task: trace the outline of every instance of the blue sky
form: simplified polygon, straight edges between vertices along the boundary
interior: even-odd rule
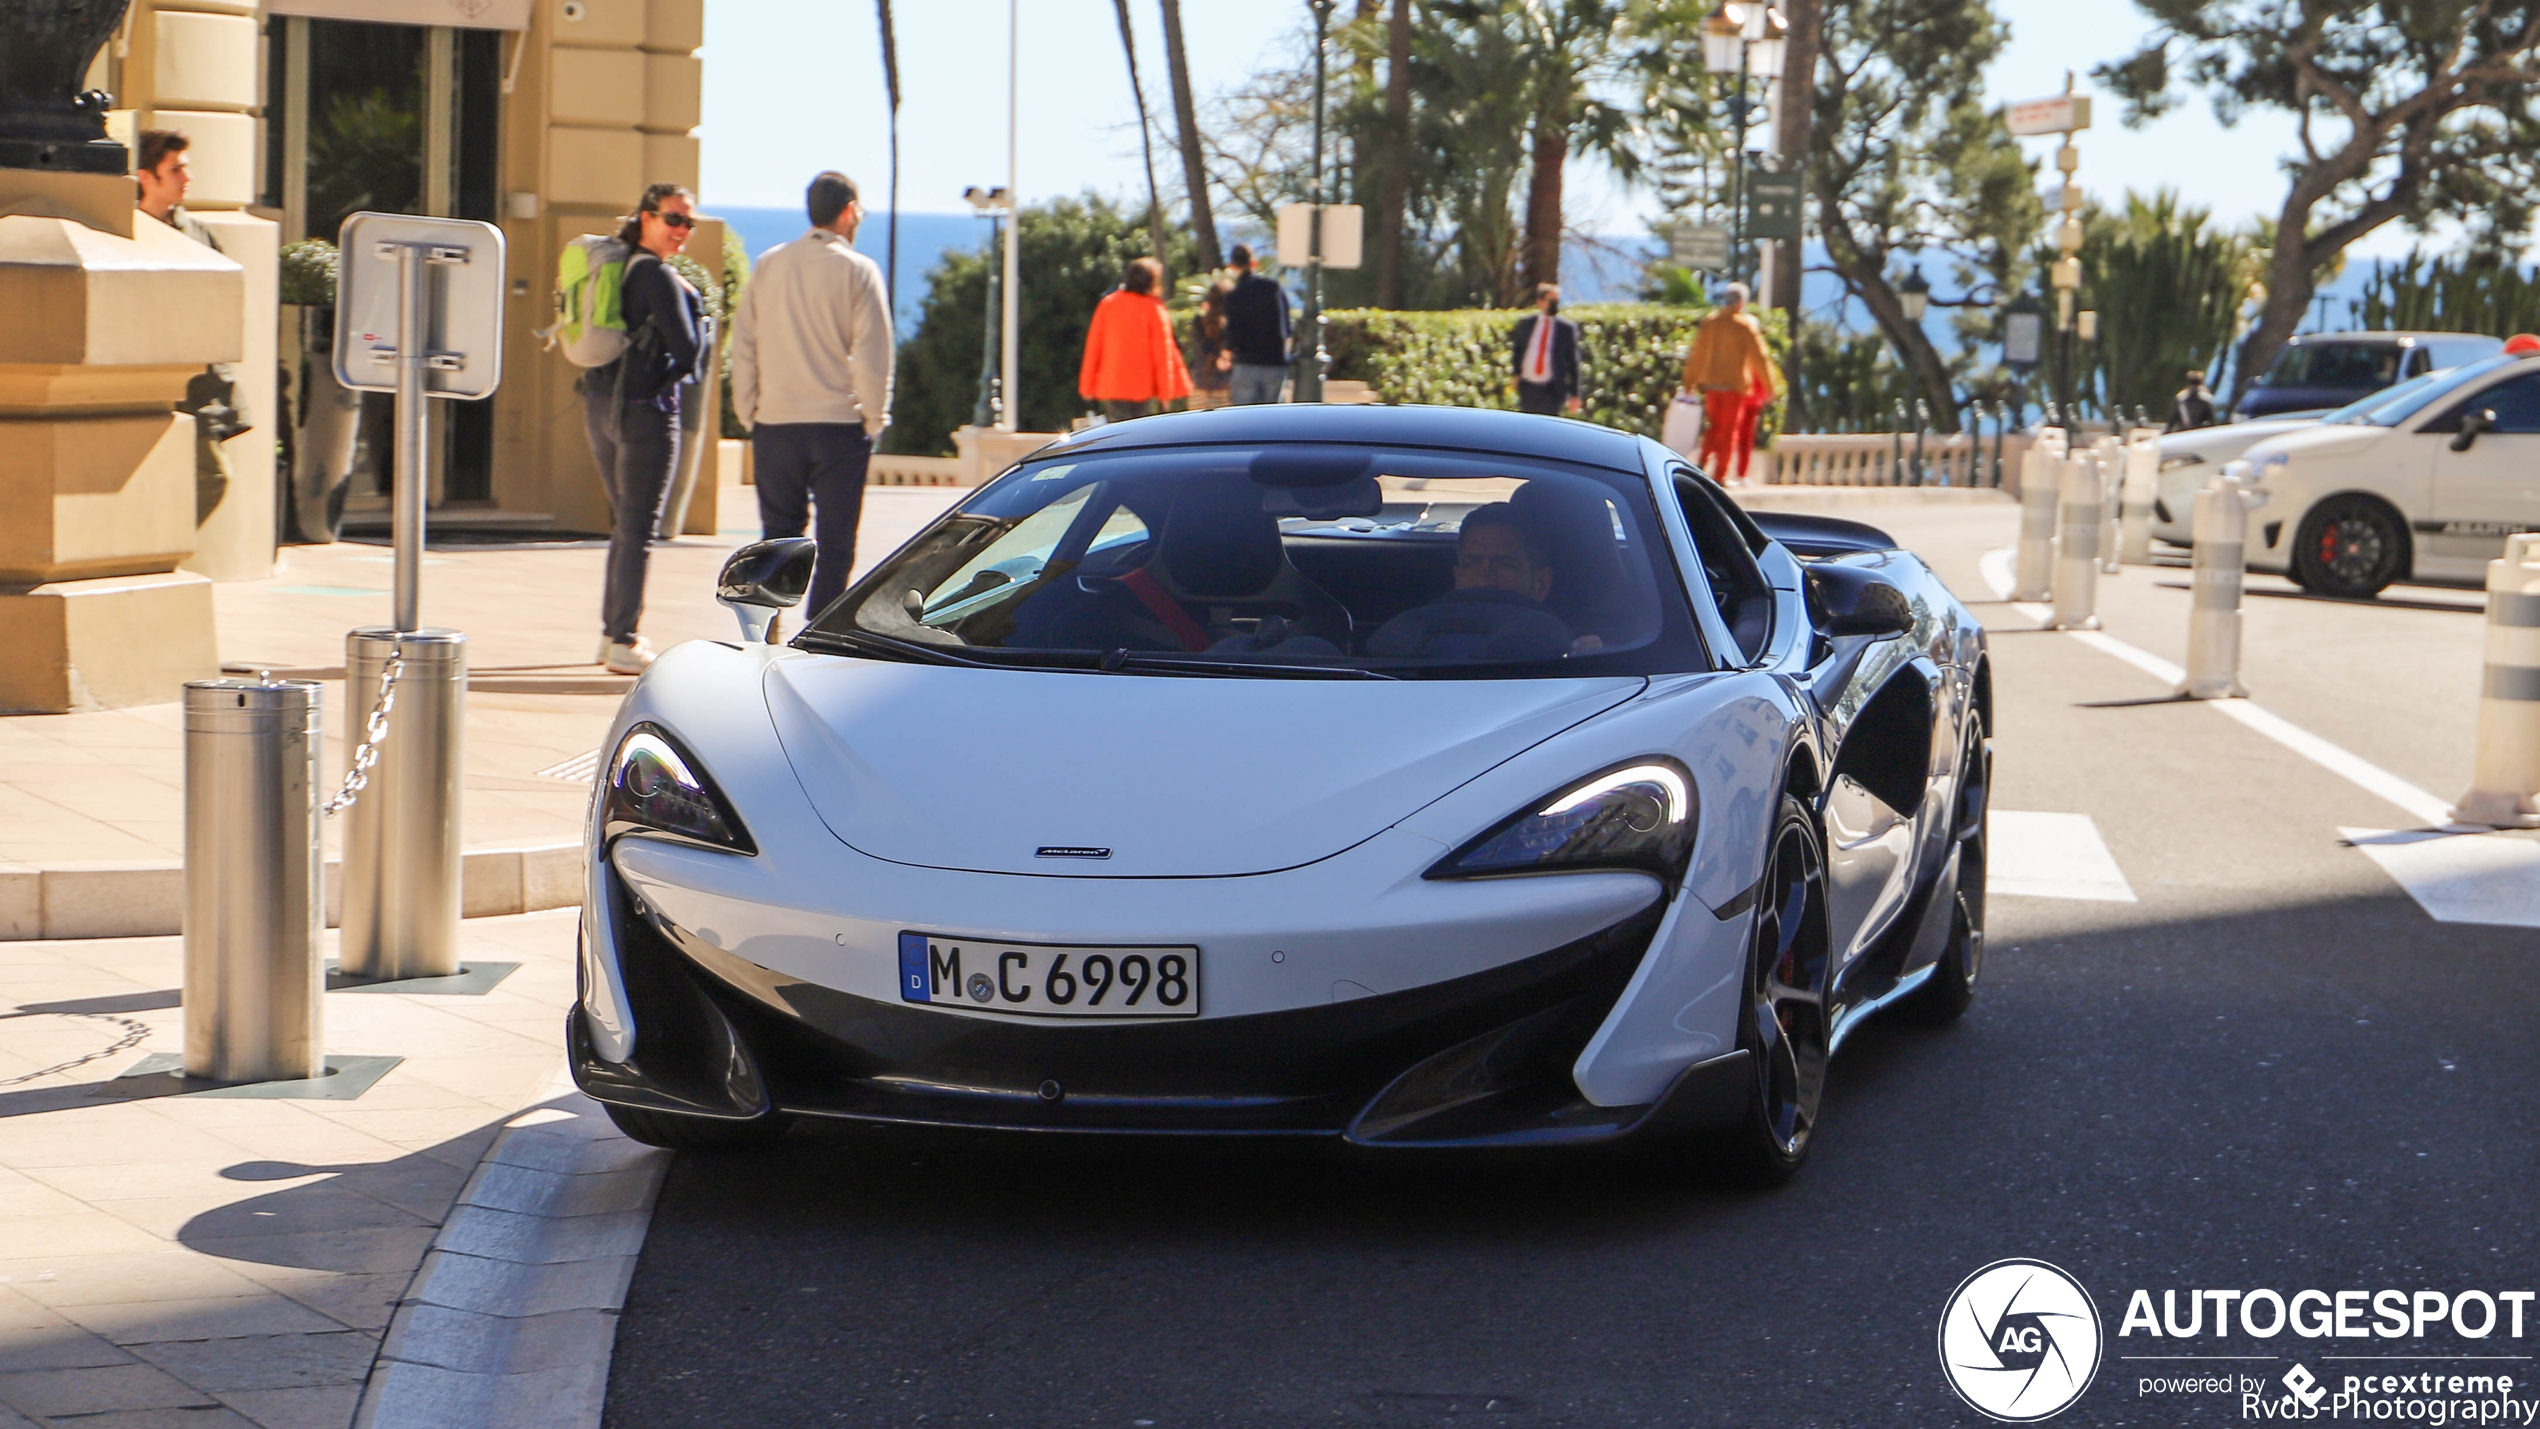
[[[889,164],[872,0],[712,0],[707,9],[703,188],[707,205],[793,205],[810,173],[834,165],[854,175],[878,208]],[[902,103],[901,204],[906,211],[954,212],[964,185],[1005,179],[1007,0],[897,0]],[[1020,182],[1026,198],[1093,188],[1125,195],[1143,188],[1135,120],[1118,44],[1112,0],[1019,0],[1023,58]],[[2104,197],[2165,184],[2232,221],[2274,206],[2283,191],[2277,160],[2293,145],[2289,118],[2261,114],[2225,130],[2199,100],[2144,130],[2124,130],[2112,98],[2080,141],[2083,187]],[[1997,99],[2020,99],[2060,91],[2065,72],[2123,54],[2146,27],[2127,0],[1995,0],[2014,37],[1988,79]],[[1201,96],[1233,86],[1292,42],[1307,11],[1303,1],[1183,0],[1195,86]],[[1590,170],[1573,179],[1573,222],[1606,233],[1638,233],[1656,213],[1655,199]],[[1131,0],[1150,104],[1169,102],[1155,0]],[[2406,236],[2385,228],[2358,253],[2404,250]],[[1168,193],[1179,185],[1171,153],[1159,153]],[[2051,160],[2052,139],[2027,141],[2034,158]]]

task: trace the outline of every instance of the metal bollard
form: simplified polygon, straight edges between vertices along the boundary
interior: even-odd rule
[[[2054,603],[2051,624],[2058,629],[2096,629],[2101,625],[2095,613],[2095,592],[2104,510],[2103,460],[2097,450],[2072,452],[2062,463],[2057,521],[2057,549],[2053,587]]]
[[[2099,465],[2101,490],[2103,494],[2102,518],[2096,550],[2100,574],[2111,575],[2119,572],[2117,523],[2111,518],[2118,507],[2124,466],[2124,448],[2120,437],[2111,435],[2099,438],[2091,448],[2092,459]]]
[[[2117,558],[2122,564],[2151,565],[2151,526],[2159,460],[2157,431],[2139,425],[2130,435],[2124,450],[2124,465],[2118,505],[2120,534]]]
[[[318,778],[322,685],[268,677],[255,681],[228,679],[186,682],[183,690],[184,753],[183,1074],[224,1084],[303,1079],[324,1075],[320,943],[323,923],[323,860]]]
[[[2248,512],[2265,498],[2252,490],[2250,463],[2234,460],[2196,495],[2192,521],[2192,597],[2186,678],[2177,692],[2192,699],[2240,698],[2249,693],[2239,674],[2242,620],[2241,611]]]
[[[2484,662],[2471,787],[2456,803],[2452,815],[2459,823],[2505,828],[2540,828],[2540,534],[2509,535],[2504,556],[2488,564]]]
[[[2020,495],[2021,519],[2012,600],[2041,602],[2052,594],[2054,574],[2054,542],[2061,458],[2065,455],[2065,434],[2054,427],[2043,428],[2023,456],[2023,471]]]
[[[378,981],[458,974],[461,885],[461,763],[466,681],[466,637],[458,631],[429,628],[399,633],[382,626],[350,631],[347,638],[347,698],[356,713],[374,706],[384,665],[392,652],[403,658],[393,711],[367,787],[349,810],[343,841],[344,867],[339,962],[345,976]]]

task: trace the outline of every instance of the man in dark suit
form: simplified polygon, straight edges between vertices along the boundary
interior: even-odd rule
[[[1583,405],[1578,393],[1580,375],[1578,325],[1558,316],[1559,294],[1557,284],[1538,284],[1538,311],[1520,320],[1515,326],[1512,344],[1513,372],[1520,410],[1541,415],[1560,415],[1564,410],[1577,413]]]

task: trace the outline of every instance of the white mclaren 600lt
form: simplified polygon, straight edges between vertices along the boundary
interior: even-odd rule
[[[1983,954],[1990,686],[1983,630],[1923,563],[1865,524],[1747,511],[1658,443],[1569,420],[1447,408],[1239,407],[1112,424],[1044,448],[955,506],[776,645],[769,622],[807,588],[809,542],[766,541],[731,558],[718,593],[741,616],[742,640],[681,644],[648,669],[613,722],[596,792],[571,1059],[578,1082],[637,1140],[690,1149],[752,1143],[809,1118],[1009,1131],[1334,1137],[1367,1149],[1650,1143],[1764,1184],[1789,1176],[1809,1151],[1831,1057],[1863,1019],[1887,1006],[1946,1021],[1970,1004]]]

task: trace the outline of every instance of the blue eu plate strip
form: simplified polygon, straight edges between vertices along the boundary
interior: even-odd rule
[[[928,938],[922,933],[904,932],[899,935],[899,957],[902,999],[914,1002],[930,1002],[928,970]]]

